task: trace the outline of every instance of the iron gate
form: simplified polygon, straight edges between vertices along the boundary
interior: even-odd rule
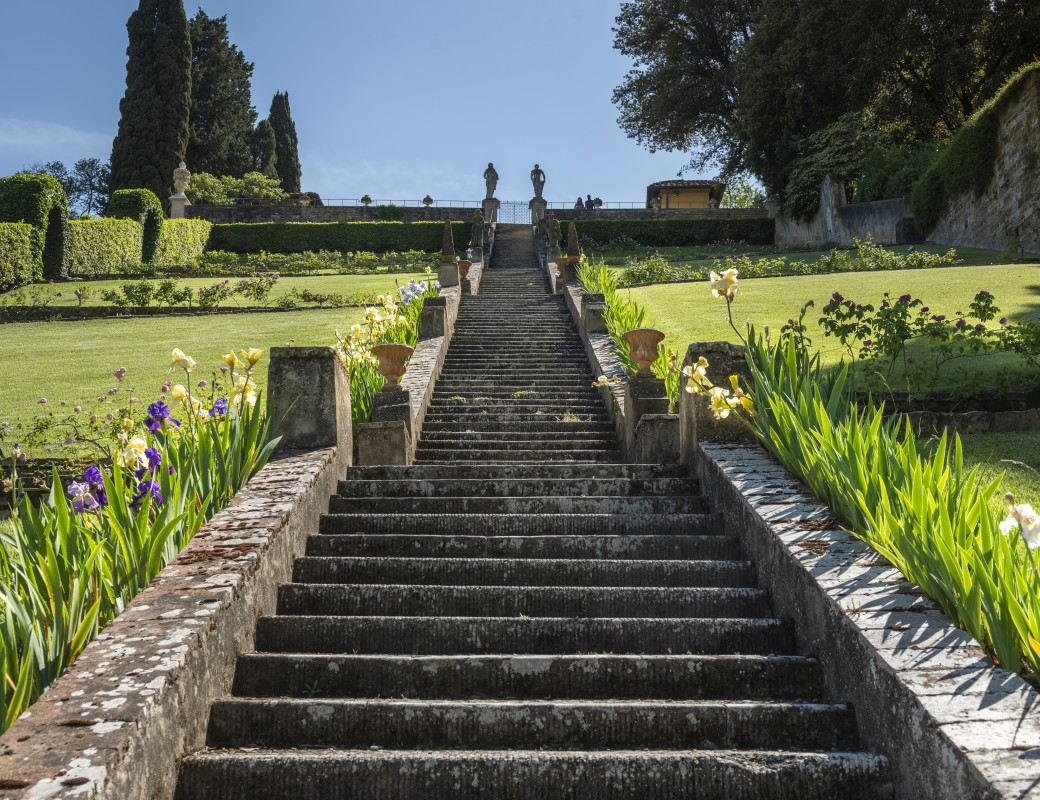
[[[498,216],[498,222],[506,224],[531,224],[531,212],[529,208],[528,203],[520,201],[502,201]]]

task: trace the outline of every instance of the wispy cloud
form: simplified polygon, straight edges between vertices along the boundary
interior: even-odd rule
[[[0,174],[7,174],[33,161],[62,160],[68,162],[85,157],[107,157],[111,148],[112,135],[93,131],[84,131],[65,125],[50,122],[7,117],[0,117]]]

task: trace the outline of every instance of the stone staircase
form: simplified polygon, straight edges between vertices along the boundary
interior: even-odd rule
[[[624,465],[606,412],[591,389],[591,375],[565,309],[547,290],[529,249],[530,228],[500,226],[494,259],[477,297],[465,297],[445,369],[426,420],[415,466],[352,468],[294,571],[294,581],[280,588],[277,615],[259,619],[255,652],[239,659],[232,696],[213,705],[206,749],[183,760],[177,800],[444,798],[560,798],[874,799],[890,797],[885,759],[860,750],[853,710],[824,698],[819,667],[813,659],[796,655],[792,623],[771,616],[768,593],[756,585],[754,569],[708,507],[696,481],[674,466]]]

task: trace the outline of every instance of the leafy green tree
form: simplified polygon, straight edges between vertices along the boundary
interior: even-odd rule
[[[172,190],[172,173],[184,158],[188,140],[191,99],[191,47],[188,23],[181,0],[140,0],[138,9],[131,14],[127,24],[129,36],[126,91],[120,105],[119,129],[112,146],[110,190],[146,188],[161,198],[168,197]]]
[[[65,192],[67,198],[70,198],[74,190],[74,177],[62,161],[53,161],[44,163],[34,162],[20,171],[26,174],[39,174],[48,175],[58,180]]]
[[[654,152],[658,150],[687,152],[692,156],[688,168],[699,170],[716,163],[726,175],[743,171],[744,153],[740,137],[734,129],[738,58],[752,37],[754,25],[762,0],[636,0],[622,3],[616,22],[614,48],[634,60],[634,65],[613,93],[613,101],[620,111],[618,122],[627,135]]]
[[[190,169],[220,175],[240,177],[253,168],[252,137],[257,114],[251,102],[251,79],[255,65],[246,60],[242,52],[229,42],[226,16],[212,18],[200,9],[189,23],[192,50],[190,131],[185,159]]]
[[[254,133],[253,142],[253,168],[268,178],[278,179],[276,145],[276,138],[274,130],[268,118],[260,121]]]
[[[873,134],[864,128],[862,116],[855,112],[850,112],[829,125],[807,137],[802,143],[803,155],[791,162],[783,199],[783,211],[796,218],[808,218],[820,208],[820,190],[826,176],[830,175],[842,182],[846,191],[846,201],[851,200],[865,162],[874,145]]]
[[[719,183],[725,183],[725,191],[720,204],[720,208],[744,209],[761,207],[766,198],[760,186],[744,177],[731,177],[727,179],[720,178],[716,179]]]
[[[288,93],[277,92],[273,99],[269,117],[269,121],[275,134],[276,161],[275,165],[282,189],[287,192],[299,192],[301,184],[301,170],[298,153],[298,140],[295,125],[291,116]]]

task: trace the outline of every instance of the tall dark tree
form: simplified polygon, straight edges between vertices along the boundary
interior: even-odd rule
[[[242,52],[229,41],[226,16],[210,19],[201,8],[189,23],[192,50],[190,131],[185,160],[191,170],[222,176],[240,177],[252,169],[252,137],[257,115],[251,101],[251,79],[255,65],[246,60]]]
[[[794,160],[809,154],[808,138],[833,124],[848,113],[859,111],[877,86],[885,52],[878,48],[877,32],[882,30],[887,7],[894,5],[891,0],[764,0],[752,37],[739,59],[736,108],[737,130],[744,147],[744,164],[761,179],[770,194],[782,200]]]
[[[725,175],[743,170],[743,150],[733,126],[736,97],[736,61],[753,34],[753,26],[762,0],[636,0],[622,3],[620,15],[616,19],[614,48],[634,60],[634,66],[613,94],[613,101],[620,111],[619,124],[626,134],[653,152],[657,150],[689,152],[692,158],[688,168],[700,170],[714,163]]]
[[[109,193],[110,169],[109,165],[96,158],[85,158],[77,161],[72,172],[73,186],[70,202],[76,209],[80,213],[101,215],[106,210]]]
[[[298,153],[298,140],[294,122],[291,116],[288,93],[277,92],[272,102],[269,120],[275,134],[275,146],[277,159],[275,165],[282,189],[287,192],[299,192],[301,184],[301,170]]]
[[[185,155],[188,139],[191,92],[191,48],[188,22],[181,0],[140,0],[138,9],[131,14],[127,24],[129,36],[126,91],[120,105],[120,120],[112,151],[110,190],[145,188],[165,199],[172,191],[172,174]]]
[[[278,179],[276,144],[276,135],[269,119],[264,119],[258,124],[253,137],[253,169],[268,178]]]

